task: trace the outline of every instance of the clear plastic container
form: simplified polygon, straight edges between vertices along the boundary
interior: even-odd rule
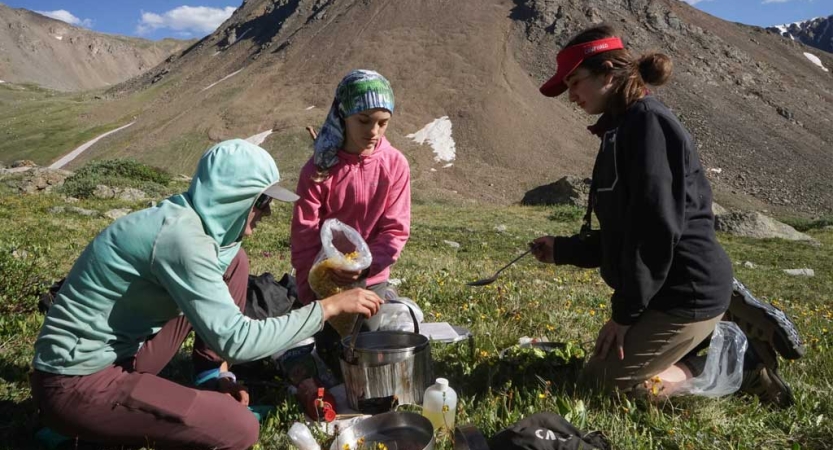
[[[443,428],[447,430],[453,430],[455,426],[455,417],[457,406],[457,394],[449,385],[448,380],[444,378],[437,378],[435,384],[426,389],[423,399],[423,414],[432,424],[435,430]]]

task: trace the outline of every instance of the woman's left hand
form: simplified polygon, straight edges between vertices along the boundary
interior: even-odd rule
[[[625,336],[631,326],[625,325],[621,325],[610,319],[601,329],[597,338],[593,356],[595,358],[605,359],[611,348],[615,346],[615,350],[617,351],[619,360],[624,360],[624,344]]]
[[[218,378],[218,383],[217,390],[222,393],[229,395],[236,399],[240,403],[245,406],[249,406],[249,394],[246,387],[228,378]]]

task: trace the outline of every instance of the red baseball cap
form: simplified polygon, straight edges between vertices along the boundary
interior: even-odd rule
[[[540,92],[544,95],[550,97],[557,97],[568,89],[563,80],[578,68],[584,60],[595,55],[609,51],[623,49],[624,47],[620,38],[616,37],[612,37],[570,46],[560,51],[557,56],[557,70],[556,74],[540,87]]]

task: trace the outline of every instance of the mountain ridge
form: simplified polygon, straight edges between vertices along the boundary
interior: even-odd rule
[[[769,30],[778,33],[783,36],[792,40],[797,40],[808,46],[822,50],[829,53],[833,53],[833,15],[826,17],[818,17],[802,21],[789,24],[785,24],[766,28]]]
[[[528,191],[567,175],[588,176],[599,144],[585,128],[594,121],[563,97],[553,100],[539,95],[538,86],[554,72],[556,51],[582,28],[605,21],[617,26],[635,53],[657,50],[670,54],[676,66],[670,83],[652,92],[672,108],[692,134],[720,202],[742,202],[758,209],[779,209],[810,214],[833,212],[833,163],[828,150],[833,139],[833,76],[804,57],[806,47],[761,28],[725,22],[676,0],[415,0],[404,2],[378,0],[247,0],[212,34],[143,74],[108,90],[101,106],[112,108],[146,97],[135,111],[135,125],[96,144],[74,164],[93,158],[130,157],[188,174],[203,151],[216,141],[275,130],[262,145],[275,156],[289,184],[312,151],[304,126],[321,126],[337,83],[350,69],[374,68],[391,80],[397,99],[397,110],[387,132],[390,139],[411,161],[413,190],[417,198],[457,201],[516,203]],[[431,148],[407,137],[441,117],[449,117],[457,155],[453,161],[437,161]],[[817,51],[824,66],[833,67],[833,56]]]
[[[78,91],[107,87],[129,79],[155,66],[169,56],[186,48],[192,42],[169,39],[153,41],[97,32],[56,20],[22,8],[14,9],[0,3],[0,49],[3,55],[0,59],[0,78],[6,82],[21,84],[29,83],[61,91]]]

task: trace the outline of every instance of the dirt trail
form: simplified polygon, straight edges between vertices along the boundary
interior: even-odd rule
[[[136,122],[131,122],[131,123],[110,131],[99,136],[78,147],[49,166],[50,169],[58,169],[62,168],[78,156],[100,140],[112,134],[116,133],[133,125]]]

